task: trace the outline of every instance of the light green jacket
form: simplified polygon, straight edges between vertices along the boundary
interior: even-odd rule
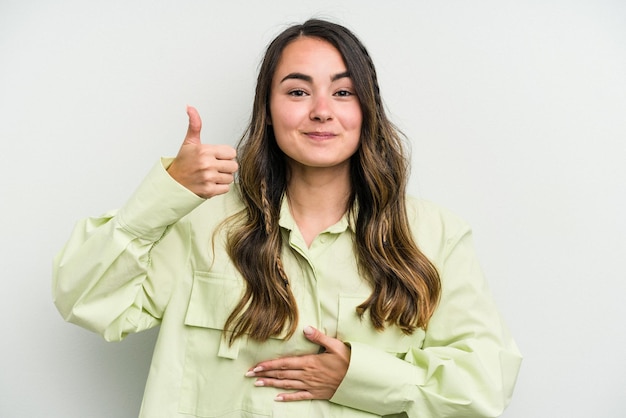
[[[129,334],[161,325],[142,404],[140,417],[279,417],[292,418],[397,416],[402,417],[494,417],[500,415],[509,402],[522,358],[501,320],[474,253],[470,228],[456,217],[427,202],[409,199],[408,212],[418,246],[440,271],[443,296],[426,332],[419,330],[409,337],[393,327],[377,333],[366,316],[361,321],[354,310],[371,292],[370,286],[359,276],[353,251],[353,229],[346,217],[321,234],[307,247],[285,203],[280,216],[284,244],[283,261],[299,308],[300,330],[309,324],[351,345],[351,361],[345,378],[330,401],[274,402],[278,389],[254,386],[254,379],[243,376],[249,368],[260,361],[291,355],[319,352],[319,347],[307,341],[300,331],[290,339],[274,338],[262,343],[241,338],[231,347],[222,339],[223,325],[238,299],[245,283],[224,250],[224,233],[218,233],[212,246],[213,234],[220,222],[243,207],[235,191],[205,201],[178,184],[164,171],[169,161],[158,163],[124,207],[118,211],[81,221],[54,262],[53,293],[56,305],[65,319],[102,335],[109,341],[119,341]]]

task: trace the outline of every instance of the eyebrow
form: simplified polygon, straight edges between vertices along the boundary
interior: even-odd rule
[[[311,83],[313,80],[311,76],[302,73],[294,72],[296,73],[291,73],[284,77],[281,81],[281,83],[289,79],[293,79],[302,80]],[[349,78],[350,76],[349,70],[336,74],[331,77],[331,81],[336,81],[342,78]]]

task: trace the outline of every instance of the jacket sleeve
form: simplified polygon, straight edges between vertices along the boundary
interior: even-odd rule
[[[375,348],[363,342],[345,342],[351,346],[351,360],[347,374],[331,401],[381,415],[394,415],[422,418],[433,417],[495,417],[501,414],[510,401],[521,362],[521,355],[501,319],[475,256],[469,227],[463,226],[443,243],[442,257],[438,267],[441,275],[442,291],[440,302],[428,326],[422,347],[410,347],[407,353],[397,356]]]
[[[164,168],[168,161],[164,160],[155,166],[137,190],[122,209],[108,213],[101,217],[82,220],[76,226],[69,240],[54,260],[52,288],[54,302],[64,319],[100,334],[108,341],[119,341],[129,333],[141,331],[157,325],[170,296],[176,278],[183,270],[188,254],[188,224],[178,221],[204,201],[171,178]],[[161,263],[157,269],[152,257],[154,252],[167,254],[167,263]]]

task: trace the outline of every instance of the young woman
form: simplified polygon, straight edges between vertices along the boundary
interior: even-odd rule
[[[56,305],[65,319],[115,340],[161,324],[141,411],[141,417],[368,417],[381,416],[438,417],[498,417],[510,400],[521,359],[514,343],[505,330],[476,261],[468,225],[432,204],[406,197],[407,161],[399,134],[385,116],[373,64],[363,44],[344,26],[312,19],[284,31],[268,47],[259,73],[251,122],[237,149],[201,143],[201,120],[196,110],[188,107],[189,129],[177,157],[160,161],[123,208],[102,217],[83,220],[55,261],[53,286]]]

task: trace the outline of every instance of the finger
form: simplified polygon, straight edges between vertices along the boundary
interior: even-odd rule
[[[215,184],[208,188],[207,192],[200,195],[199,196],[204,198],[206,199],[219,195],[224,194],[229,192],[230,188],[229,184]]]
[[[269,360],[260,363],[247,371],[246,376],[250,377],[257,376],[269,376],[269,373],[274,373],[277,371],[282,372],[287,370],[294,371],[301,371],[306,369],[307,365],[310,361],[310,357],[314,355],[307,355],[303,356],[287,357],[274,360]]]
[[[306,338],[310,341],[323,347],[328,351],[336,351],[336,348],[339,344],[343,346],[342,342],[336,339],[329,337],[320,331],[310,325],[304,328],[303,332]]]
[[[225,189],[220,186],[228,186],[233,183],[234,178],[233,175],[216,173],[213,173],[200,179],[196,185],[196,189],[197,193],[204,195],[211,195],[214,190],[218,187],[221,190]]]
[[[260,387],[272,387],[287,390],[305,390],[308,388],[305,383],[299,380],[285,379],[263,378],[258,378],[254,383],[255,386]]]
[[[305,390],[301,391],[286,393],[281,393],[277,395],[274,399],[275,401],[280,402],[298,401],[305,400],[309,400],[314,399],[313,394]]]
[[[232,183],[236,172],[239,167],[236,162],[228,160],[229,161],[223,161],[217,160],[214,165],[210,172],[207,172],[205,179],[208,181],[215,181],[215,183]]]
[[[269,369],[263,371],[251,372],[246,373],[246,377],[256,377],[260,379],[275,379],[281,381],[301,381],[305,378],[305,374],[302,369]]]
[[[236,150],[232,146],[226,145],[214,145],[213,148],[214,155],[216,159],[223,160],[234,160],[236,157]]]
[[[198,112],[195,108],[191,106],[187,106],[187,112],[189,120],[188,130],[184,140],[183,144],[201,144],[200,135],[202,124],[200,116]]]

